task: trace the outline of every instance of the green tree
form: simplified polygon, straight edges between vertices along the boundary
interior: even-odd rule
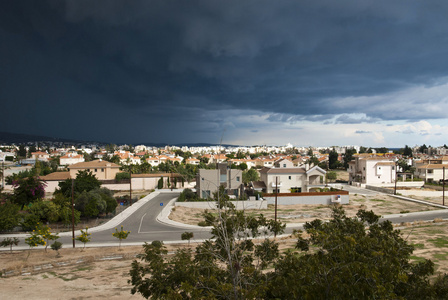
[[[314,154],[313,155],[313,150],[310,146],[309,149],[307,151],[307,156],[313,156]]]
[[[374,149],[378,152],[376,153],[388,153],[389,151],[389,149],[385,147],[381,147],[380,148],[376,148]]]
[[[122,225],[120,230],[119,231],[116,227],[115,230],[115,231],[112,235],[118,239],[119,239],[119,249],[121,248],[121,244],[123,239],[126,239],[131,232],[132,231],[127,231],[123,229],[123,225]]]
[[[101,183],[96,177],[93,173],[86,170],[81,170],[83,171],[78,171],[76,178],[74,180],[74,191],[75,197],[85,191],[86,192],[99,188],[101,185]],[[54,193],[60,193],[69,199],[71,197],[72,185],[72,179],[68,179],[59,183],[59,189]]]
[[[260,178],[260,176],[257,170],[253,168],[250,169],[246,171],[243,171],[242,176],[243,182],[247,184],[248,183],[252,181],[258,181]]]
[[[338,159],[339,155],[334,148],[329,154],[329,169],[333,170],[338,168],[340,165],[340,163]]]
[[[0,205],[0,231],[7,231],[11,230],[15,227],[18,226],[20,220],[19,211],[20,207],[17,205],[8,201],[5,203]]]
[[[238,169],[243,170],[241,171],[247,170],[248,167],[246,163],[242,162],[244,163],[240,163],[238,166]]]
[[[60,242],[56,240],[57,241],[55,241],[50,245],[51,249],[57,252],[57,256],[59,257],[60,255],[59,251],[62,247],[63,244]]]
[[[107,153],[114,153],[114,152],[117,148],[118,147],[114,144],[109,144],[105,146],[105,151],[106,149]]]
[[[38,201],[33,203],[32,204],[31,206],[28,210],[29,214],[33,214],[36,215],[41,223],[48,223],[46,222],[52,223],[57,222],[60,218],[59,212],[59,208],[56,204],[51,201]]]
[[[337,173],[333,171],[329,171],[331,172],[327,172],[326,175],[327,180],[331,181],[336,180],[337,176]]]
[[[72,211],[71,198],[67,197],[66,197],[61,193],[55,193],[53,198],[52,200],[53,204],[57,207],[57,210],[59,217],[58,221],[62,221],[65,225],[68,225],[72,223]],[[79,223],[81,214],[81,212],[75,208],[74,211],[74,217],[75,225]]]
[[[403,159],[399,159],[397,162],[397,165],[402,168],[400,169],[404,172],[406,172],[410,170],[411,166],[410,164],[409,166],[407,160]]]
[[[349,162],[353,160],[353,156],[356,152],[356,150],[354,149],[346,149],[345,153],[343,157],[344,163],[344,168],[347,169],[348,167]]]
[[[27,152],[25,146],[21,144],[20,146],[19,144],[19,148],[17,154],[18,158],[26,158],[27,154]]]
[[[414,264],[409,261],[414,248],[402,238],[398,230],[394,230],[392,225],[389,221],[379,222],[379,217],[372,212],[360,210],[355,218],[348,218],[340,207],[333,210],[333,219],[327,223],[317,220],[305,224],[304,228],[309,237],[305,238],[300,234],[296,247],[303,253],[289,252],[275,264],[276,275],[269,281],[268,298],[288,298],[292,295],[303,295],[299,298],[326,299],[430,299],[435,293],[435,289],[429,282],[429,277],[433,272],[433,263],[428,260]],[[367,223],[368,229],[364,228]]]
[[[367,153],[368,149],[368,148],[361,146],[359,152],[360,154],[365,153]]]
[[[428,149],[428,147],[424,144],[421,146],[420,146],[418,151],[421,153],[425,153]]]
[[[21,206],[22,210],[24,206],[36,201],[41,200],[45,195],[45,187],[46,185],[44,181],[35,176],[26,178],[19,179],[13,183],[14,191],[12,196],[11,201]]]
[[[407,145],[405,145],[405,148],[403,150],[403,155],[408,157],[412,157],[413,155],[413,153],[412,148],[411,148]]]
[[[37,223],[37,228],[31,232],[30,236],[25,239],[25,243],[29,246],[29,251],[27,256],[27,260],[29,258],[31,251],[31,249],[40,245],[46,245],[46,243],[42,236],[41,237],[41,232],[39,232],[39,223]]]
[[[34,146],[30,146],[28,150],[27,156],[29,159],[32,155],[32,153],[37,151],[36,147],[33,145]]]
[[[113,196],[114,192],[106,188],[98,188],[100,189],[96,189],[92,192],[94,192],[98,193],[101,197],[102,200],[105,201],[106,205],[105,212],[107,214],[114,212],[118,204],[116,200]]]
[[[315,156],[314,155],[310,157],[307,161],[307,163],[311,166],[315,166],[319,165],[319,159]]]
[[[162,189],[163,187],[163,177],[161,177],[158,181],[158,189]]]
[[[91,238],[91,234],[89,233],[88,232],[88,228],[87,226],[85,230],[80,230],[81,232],[81,234],[74,239],[81,242],[84,244],[83,251],[85,248],[87,243],[90,242]]]
[[[12,248],[15,244],[16,247],[19,243],[19,239],[16,237],[11,238],[7,237],[8,238],[4,238],[0,243],[0,247],[10,247],[10,252],[12,252]]]
[[[188,240],[188,245],[190,245],[190,241],[192,237],[193,239],[194,235],[193,232],[185,232],[181,234],[181,239],[184,240]]]
[[[75,200],[75,204],[77,208],[81,213],[82,216],[91,217],[96,217],[102,213],[106,213],[107,207],[107,201],[103,198],[99,189],[96,189],[89,192],[82,192]]]
[[[54,241],[58,239],[59,238],[58,234],[55,234],[51,233],[51,228],[45,225],[43,227],[42,225],[38,227],[38,233],[42,238],[45,242],[45,252],[47,252],[47,248],[49,244],[50,241]]]

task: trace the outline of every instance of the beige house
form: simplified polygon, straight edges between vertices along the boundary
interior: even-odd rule
[[[416,168],[415,175],[420,178],[425,180],[425,182],[437,182],[443,179],[447,179],[448,175],[448,164],[422,164],[424,165],[420,165]],[[445,175],[444,172],[444,168],[445,170]]]
[[[78,171],[82,171],[86,170],[93,173],[99,180],[114,180],[117,173],[120,172],[120,166],[116,164],[106,161],[100,159],[94,161],[77,163],[72,165],[68,167],[70,174],[71,178],[76,178]]]
[[[325,177],[326,171],[317,166],[307,170],[305,168],[291,167],[294,164],[288,160],[283,160],[279,162],[279,168],[264,168],[260,170],[260,180],[264,182],[266,187],[265,193],[291,193],[308,192],[311,188],[321,186],[321,177]]]
[[[358,183],[371,185],[380,184],[395,183],[396,169],[395,162],[390,159],[383,157],[378,157],[374,156],[372,157],[357,157],[349,163],[348,171],[349,175],[349,182],[351,183],[355,182]]]
[[[193,158],[189,158],[186,160],[186,164],[197,165],[199,165],[200,161],[199,159]]]
[[[218,169],[199,169],[199,173],[196,179],[196,187],[199,197],[206,199],[212,197],[217,190],[219,186],[223,186],[227,192],[228,195],[233,195],[237,197],[241,196],[242,190],[242,171],[238,169],[232,169],[225,163],[218,164]]]

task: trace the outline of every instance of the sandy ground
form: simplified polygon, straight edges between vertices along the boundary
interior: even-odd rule
[[[0,278],[1,289],[0,298],[5,299],[127,299],[144,299],[139,295],[130,294],[131,287],[128,283],[131,264],[136,255],[142,252],[142,247],[138,246],[129,247],[87,248],[83,251],[79,249],[68,248],[60,250],[60,258],[56,252],[49,249],[47,253],[43,250],[32,250],[28,258],[29,251],[0,252],[0,264],[2,269],[12,270],[16,271],[18,275]],[[174,251],[178,246],[167,245],[169,251]],[[58,263],[67,265],[58,267]]]
[[[364,196],[360,195],[354,196],[350,196],[350,204],[342,206],[348,216],[355,216],[359,209],[372,210],[377,214],[382,215],[410,212],[433,210],[437,208],[401,200],[384,194],[372,196]],[[277,210],[277,216],[279,220],[285,223],[302,223],[311,221],[317,218],[326,220],[331,218],[331,206],[323,205],[278,205]],[[206,211],[203,209],[197,209],[178,206],[174,209],[170,216],[172,220],[193,225],[197,225],[199,221],[203,220],[202,214]],[[268,209],[264,210],[247,210],[246,213],[255,215],[262,214],[269,218],[274,218],[275,210],[274,205],[268,205]]]

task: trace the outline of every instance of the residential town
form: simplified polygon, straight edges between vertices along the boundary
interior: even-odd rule
[[[415,224],[411,230],[421,230],[417,218],[423,218],[441,228],[445,223],[445,169],[448,165],[448,147],[406,146],[400,149],[370,148],[361,146],[325,147],[264,146],[242,147],[233,146],[185,147],[172,146],[158,147],[123,145],[88,145],[61,147],[49,145],[4,145],[0,146],[1,187],[0,200],[0,231],[3,235],[2,245],[10,247],[12,253],[21,260],[32,251],[46,265],[55,259],[45,254],[47,245],[59,253],[65,244],[64,254],[82,261],[86,255],[76,249],[91,242],[90,234],[96,237],[89,250],[98,254],[99,259],[118,256],[124,267],[115,263],[111,268],[125,269],[124,275],[115,279],[119,282],[133,274],[128,284],[138,287],[144,275],[161,272],[161,276],[170,271],[163,267],[148,273],[143,272],[135,273],[139,268],[135,261],[130,267],[119,251],[140,251],[135,245],[143,245],[146,257],[163,256],[164,243],[174,243],[173,249],[182,249],[184,240],[193,241],[200,250],[203,239],[215,243],[222,229],[222,222],[235,225],[242,240],[225,237],[238,247],[245,247],[247,241],[267,234],[264,244],[276,240],[277,234],[282,234],[279,244],[296,249],[305,239],[298,233],[304,228],[314,235],[312,226],[329,226],[328,234],[339,234],[345,238],[338,245],[347,242],[346,251],[358,251],[346,237],[355,222],[359,222],[356,237],[363,236],[365,224],[369,223],[372,228],[382,228],[381,239],[386,235],[393,245],[385,247],[383,251],[390,249],[397,241],[393,227],[376,227],[381,214],[390,219],[390,224]],[[31,276],[26,267],[15,269],[9,262],[2,272],[2,277],[38,276],[44,265],[32,264]],[[443,258],[437,261],[439,273],[448,269]],[[196,269],[190,265],[177,268],[178,271]],[[436,248],[423,256],[432,258],[431,253],[440,254]],[[113,238],[119,238],[118,251],[113,245]],[[420,277],[427,278],[433,271],[428,269]],[[285,252],[276,258],[280,262],[288,256]],[[409,268],[421,264],[416,258]],[[351,261],[351,255],[347,255],[345,265]],[[387,258],[393,264],[394,254]],[[361,239],[356,243],[372,243]],[[263,251],[261,243],[255,251]],[[55,234],[49,226],[58,228]],[[201,255],[195,254],[197,260],[201,260]],[[421,243],[428,247],[429,240]],[[307,242],[300,247],[307,249]],[[73,251],[68,245],[73,242]]]
[[[233,147],[215,146],[200,147],[176,146],[155,147],[123,145],[107,145],[102,147],[98,145],[86,145],[65,147],[30,145],[0,145],[0,162],[3,166],[0,185],[7,191],[12,190],[11,181],[22,170],[31,168],[37,164],[52,166],[39,175],[47,182],[46,193],[50,194],[54,192],[59,182],[76,177],[77,171],[86,170],[93,173],[98,179],[107,183],[111,183],[119,178],[119,174],[130,173],[136,190],[149,190],[157,188],[158,178],[179,178],[174,187],[193,187],[198,183],[198,192],[199,196],[210,195],[216,188],[204,191],[201,184],[196,179],[212,169],[216,169],[216,164],[225,164],[228,169],[241,170],[238,176],[240,186],[243,182],[242,172],[252,169],[257,170],[255,180],[245,181],[245,188],[267,193],[308,192],[314,187],[326,183],[326,172],[332,169],[344,169],[348,172],[350,184],[359,186],[392,184],[398,181],[417,180],[427,182],[440,182],[445,179],[444,169],[448,164],[448,150],[446,146],[436,148],[423,146],[406,147],[400,151],[390,151],[386,148],[374,149],[361,146],[327,147],[295,147],[290,144],[281,147],[271,146]],[[231,191],[239,197],[243,193]],[[277,188],[274,181],[276,177],[279,182]],[[212,175],[207,175],[208,178],[217,178]],[[309,175],[316,171],[316,175]],[[220,185],[214,181],[215,186]]]

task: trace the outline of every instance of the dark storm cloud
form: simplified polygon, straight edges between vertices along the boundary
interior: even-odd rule
[[[384,120],[435,118],[447,117],[443,110],[421,109],[414,113],[408,108],[404,117],[405,100],[375,103],[368,99],[417,86],[431,87],[440,84],[439,79],[448,75],[447,1],[361,1],[357,0],[295,1],[240,0],[216,1],[212,0],[194,1],[113,1],[69,0],[63,1],[3,1],[0,5],[0,99],[7,114],[0,123],[3,130],[18,131],[51,131],[57,135],[74,131],[81,138],[87,133],[96,136],[113,137],[111,130],[118,136],[158,139],[191,136],[193,132],[221,132],[225,119],[216,120],[207,113],[221,110],[255,110],[266,114],[269,121],[292,123],[304,121],[322,122],[341,114],[334,122],[346,124]],[[127,124],[140,128],[148,128],[148,136],[137,136]],[[103,124],[111,119],[118,120],[108,126]],[[357,120],[352,113],[365,115]],[[176,128],[187,129],[187,133],[180,133]],[[154,122],[164,122],[156,128]]]

